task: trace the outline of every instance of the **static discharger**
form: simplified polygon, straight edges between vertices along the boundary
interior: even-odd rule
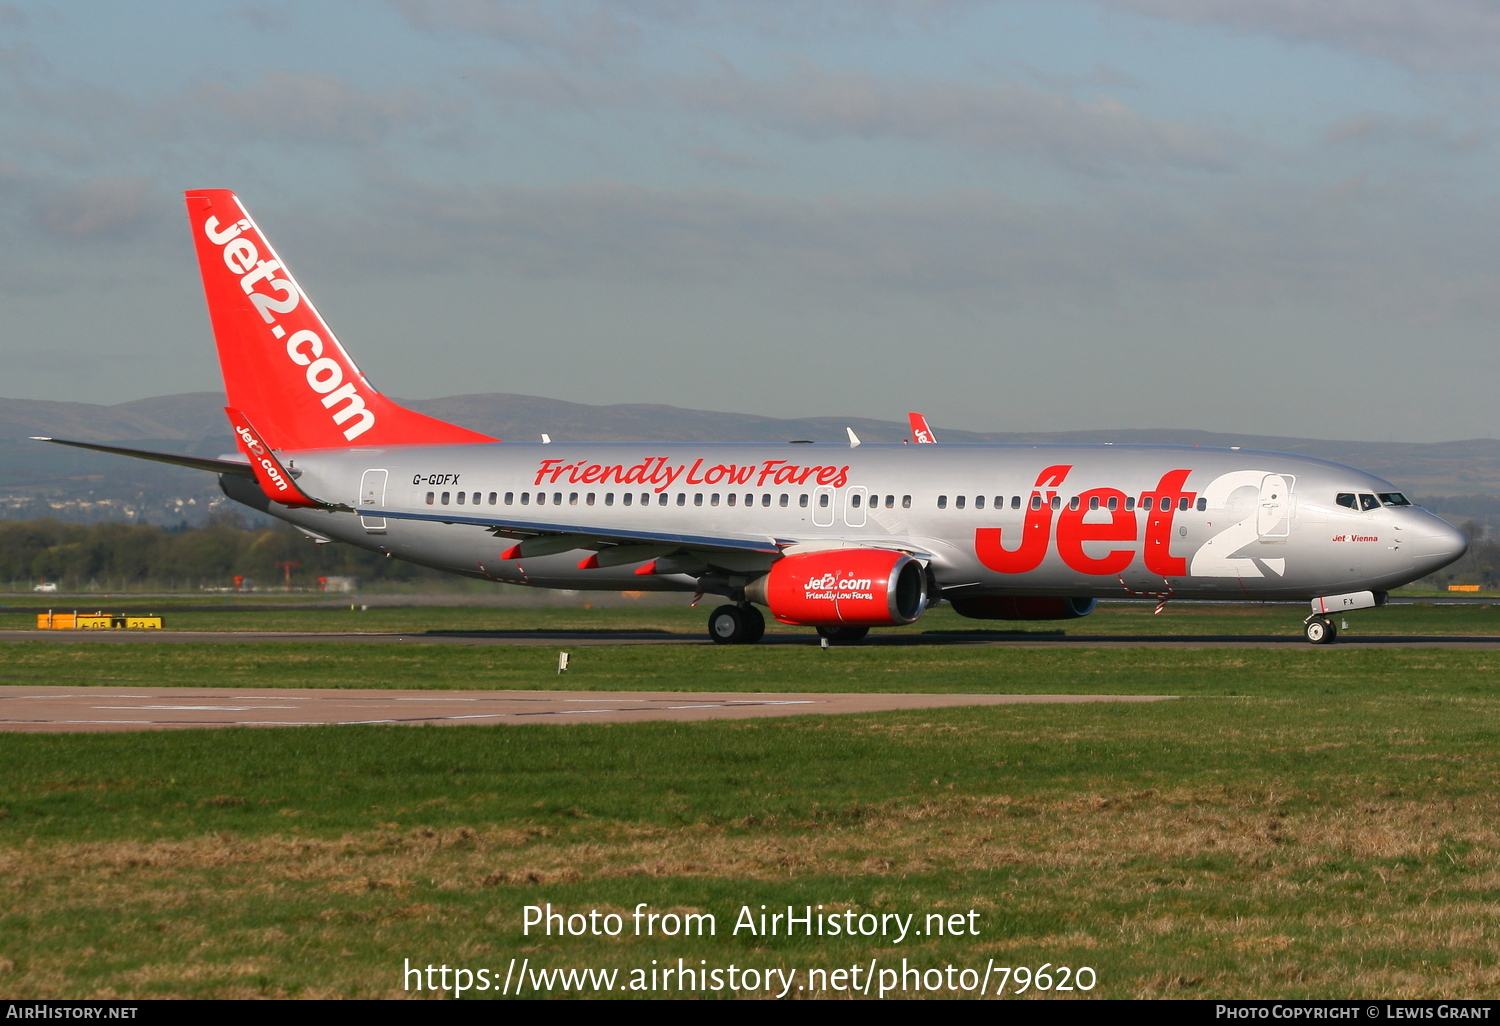
[[[66,630],[157,630],[163,629],[163,617],[158,615],[142,616],[132,616],[97,613],[56,613],[50,610],[46,613],[37,613],[37,629]]]
[[[558,667],[557,671],[560,676],[563,673],[569,668],[570,654],[565,651],[561,651],[558,656]]]

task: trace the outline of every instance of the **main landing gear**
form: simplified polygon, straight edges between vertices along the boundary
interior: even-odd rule
[[[748,605],[724,605],[717,608],[710,614],[708,625],[710,637],[717,644],[752,644],[761,640],[765,631],[764,617],[756,607]]]
[[[1337,629],[1332,619],[1319,615],[1315,615],[1305,620],[1304,632],[1307,639],[1311,644],[1324,645],[1335,643],[1337,635]]]

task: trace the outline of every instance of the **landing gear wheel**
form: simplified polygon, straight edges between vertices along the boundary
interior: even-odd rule
[[[709,616],[708,629],[711,639],[717,644],[739,644],[745,641],[750,624],[743,608],[735,605],[724,605],[715,609]]]
[[[1310,643],[1320,645],[1332,644],[1336,640],[1337,630],[1333,621],[1321,618],[1314,618],[1306,622],[1304,629],[1305,636]]]
[[[766,626],[764,617],[758,609],[750,605],[746,605],[738,607],[744,619],[744,635],[740,642],[746,644],[753,644],[758,642],[763,638]]]
[[[852,644],[863,640],[869,633],[869,627],[831,627],[821,626],[816,628],[818,634],[833,644]]]

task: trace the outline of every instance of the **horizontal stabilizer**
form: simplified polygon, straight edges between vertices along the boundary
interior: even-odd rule
[[[112,454],[127,456],[217,473],[227,473],[254,478],[254,473],[248,462],[192,456],[61,439],[44,436],[31,436],[32,440],[42,441]]]

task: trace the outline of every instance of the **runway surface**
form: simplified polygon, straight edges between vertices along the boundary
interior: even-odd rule
[[[712,645],[706,634],[641,631],[483,631],[389,632],[157,631],[64,631],[0,630],[0,642],[31,641],[120,644],[155,643],[258,643],[269,642],[460,645],[479,646]],[[1311,647],[1298,631],[1280,635],[1094,635],[1043,631],[973,631],[882,634],[874,631],[861,645],[901,647],[908,646],[1001,645],[1019,647],[1191,647],[1258,648]],[[1500,636],[1394,635],[1354,634],[1340,633],[1336,646],[1367,646],[1482,649],[1500,649]],[[819,638],[809,630],[797,633],[767,632],[760,645],[818,646]]]
[[[72,732],[148,730],[177,728],[378,724],[493,724],[684,721],[1023,704],[1162,701],[1176,696],[1059,695],[723,693],[678,692],[483,691],[62,687],[30,687],[0,686],[0,732]]]

